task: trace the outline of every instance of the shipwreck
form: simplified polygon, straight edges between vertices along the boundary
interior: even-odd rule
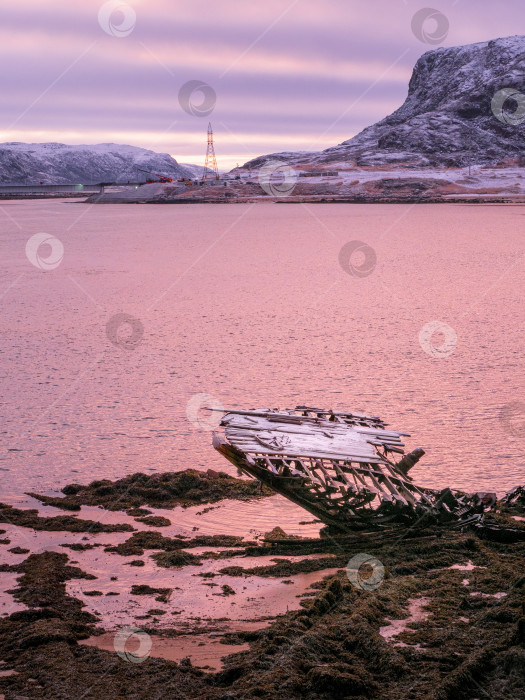
[[[309,512],[327,526],[327,531],[344,534],[403,526],[426,528],[432,525],[460,528],[471,526],[496,538],[504,531],[502,539],[513,538],[511,529],[485,523],[484,514],[497,506],[497,496],[492,493],[469,494],[451,489],[433,490],[416,485],[409,472],[426,453],[419,447],[406,454],[404,439],[411,435],[391,430],[379,417],[300,406],[292,410],[265,409],[251,410],[225,410],[220,422],[221,432],[213,434],[213,447],[244,474],[256,479]],[[519,530],[516,538],[521,539],[524,532]]]

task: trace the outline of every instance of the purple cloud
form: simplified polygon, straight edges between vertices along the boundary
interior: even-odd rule
[[[321,148],[343,141],[396,108],[403,102],[414,63],[422,53],[435,47],[415,37],[410,23],[422,4],[407,0],[403,4],[380,0],[368,6],[343,0],[285,2],[273,0],[263,5],[233,2],[211,4],[206,0],[197,0],[184,6],[163,0],[152,3],[129,0],[137,21],[125,37],[112,36],[99,25],[98,14],[102,3],[97,0],[74,4],[59,0],[26,0],[23,5],[3,8],[0,32],[0,86],[3,97],[0,109],[0,140],[62,140],[75,143],[119,140],[172,153],[181,159],[199,153],[206,125],[180,108],[177,97],[181,85],[190,80],[201,80],[214,87],[218,101],[211,117],[220,140],[219,153],[231,162],[274,150]],[[437,0],[432,6],[447,16],[449,28],[443,46],[458,45],[517,33],[516,20],[522,10],[517,0],[505,0],[496,6],[483,6],[470,0],[455,4],[450,0]],[[123,14],[116,9],[115,26],[122,24]]]

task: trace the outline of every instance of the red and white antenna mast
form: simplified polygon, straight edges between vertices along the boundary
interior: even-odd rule
[[[214,146],[214,139],[211,121],[208,126],[207,149],[203,175],[203,180],[206,181],[209,177],[213,177],[218,181],[219,176],[217,163]],[[211,174],[207,169],[212,170]]]

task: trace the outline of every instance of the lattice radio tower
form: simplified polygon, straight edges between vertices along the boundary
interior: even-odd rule
[[[203,175],[203,180],[206,181],[209,177],[213,177],[218,181],[219,176],[217,163],[214,146],[214,139],[211,121],[208,126],[207,145],[207,149]],[[209,168],[212,172],[208,172]]]

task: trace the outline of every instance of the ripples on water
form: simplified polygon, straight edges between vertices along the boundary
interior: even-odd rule
[[[196,393],[212,394],[227,407],[292,407],[298,403],[379,414],[394,428],[411,433],[407,447],[423,447],[428,453],[412,474],[424,486],[504,491],[523,481],[523,417],[511,431],[499,417],[508,402],[524,402],[522,346],[523,210],[520,206],[388,205],[283,205],[93,206],[71,202],[5,202],[0,218],[2,267],[0,283],[3,335],[0,361],[3,380],[0,486],[3,499],[15,501],[28,489],[51,493],[69,482],[122,477],[127,473],[209,468],[236,473],[211,447],[211,432],[194,427],[186,417],[186,403]],[[214,518],[227,518],[216,529],[223,532],[240,519],[254,523],[264,510],[260,529],[307,520],[308,515],[278,499],[236,508],[227,507],[208,513],[209,532],[214,531]],[[24,254],[28,237],[44,230],[63,241],[65,257],[57,269],[44,273],[31,265]],[[361,240],[376,250],[378,267],[366,278],[351,277],[340,268],[337,255],[345,242]],[[434,319],[445,322],[457,332],[457,347],[450,357],[436,358],[424,353],[417,338],[422,327]],[[145,333],[138,347],[126,350],[109,343],[105,330],[108,319],[122,311],[140,319]]]

